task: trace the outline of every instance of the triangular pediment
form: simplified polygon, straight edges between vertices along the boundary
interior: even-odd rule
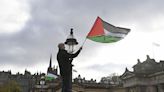
[[[121,79],[125,79],[130,77],[134,75],[134,73],[130,71],[126,68],[125,72],[121,75]]]

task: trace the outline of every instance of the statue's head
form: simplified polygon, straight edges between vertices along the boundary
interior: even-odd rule
[[[59,49],[65,49],[65,47],[64,43],[59,43],[58,46]]]

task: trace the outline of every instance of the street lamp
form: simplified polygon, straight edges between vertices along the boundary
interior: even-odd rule
[[[65,44],[68,45],[68,53],[73,54],[74,50],[74,46],[78,44],[77,40],[74,38],[73,32],[73,28],[71,28],[70,34],[67,38]],[[72,68],[71,66],[70,75],[70,79],[69,82],[70,80],[69,85],[70,89],[72,90]],[[71,63],[73,59],[70,58]],[[73,65],[72,64],[72,66],[73,66]]]
[[[77,40],[74,38],[73,32],[73,28],[71,28],[70,34],[67,38],[65,44],[68,45],[68,53],[71,53],[71,55],[74,51],[74,46],[78,44]]]

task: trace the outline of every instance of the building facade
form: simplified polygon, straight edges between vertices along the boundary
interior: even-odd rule
[[[36,83],[39,79],[40,78],[40,74],[36,73],[38,74],[31,75],[31,73],[26,70],[25,69],[25,73],[23,74],[18,73],[16,74],[12,74],[11,71],[1,71],[0,74],[0,86],[3,86],[4,84],[10,82],[8,81],[13,81],[14,80],[17,84],[18,82],[18,84],[20,87],[22,92],[30,92],[32,88]]]
[[[73,86],[73,92],[164,92],[164,61],[157,62],[153,59],[151,59],[147,54],[147,58],[146,60],[142,62],[138,59],[138,63],[137,64],[133,66],[133,71],[130,71],[126,68],[124,73],[119,77],[122,80],[120,81],[119,79],[118,84],[116,81],[114,84],[109,81],[105,79],[104,79],[100,82],[95,82],[97,81],[93,79],[89,80],[86,80],[84,76],[83,79],[80,75],[76,78],[74,79]],[[0,71],[0,87],[9,81],[12,80],[16,81],[20,86],[22,92],[61,92],[61,82],[60,77],[59,75],[57,79],[51,81],[45,80],[45,75],[47,74],[41,73],[37,73],[32,75],[29,71],[25,70],[24,74],[16,73],[18,74],[12,74],[11,71]],[[52,61],[50,56],[50,61],[49,66],[47,69],[47,73],[51,73],[57,75],[58,75],[57,68],[53,67],[52,66]],[[118,81],[117,77],[116,78]]]
[[[133,66],[133,70],[135,71],[130,71],[126,68],[125,72],[121,75],[121,78],[123,82],[123,86],[126,90],[126,92],[164,92],[164,61],[157,62],[153,59],[151,59],[147,54],[147,58],[146,60],[142,62],[138,59],[138,63],[137,64]]]
[[[13,81],[17,82],[21,89],[21,92],[55,92],[56,88],[57,86],[58,88],[59,83],[60,83],[58,79],[50,81],[46,81],[44,78],[46,74],[44,73],[39,73],[31,74],[29,71],[25,70],[24,74],[16,73],[18,74],[12,74],[11,71],[0,71],[0,87],[4,85],[4,84],[10,82],[8,81],[15,80]],[[52,67],[52,63],[51,58],[50,56],[50,61],[49,66],[47,70],[47,72],[53,73],[53,74],[57,75],[57,67],[55,68],[56,67]]]

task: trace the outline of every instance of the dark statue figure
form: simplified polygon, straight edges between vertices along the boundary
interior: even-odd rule
[[[72,92],[72,84],[71,86],[72,80],[72,62],[73,58],[77,57],[81,50],[82,50],[82,46],[76,53],[72,54],[68,53],[65,49],[65,47],[64,43],[60,43],[58,46],[59,50],[57,56],[57,60],[59,65],[61,78],[62,78],[62,92]]]

